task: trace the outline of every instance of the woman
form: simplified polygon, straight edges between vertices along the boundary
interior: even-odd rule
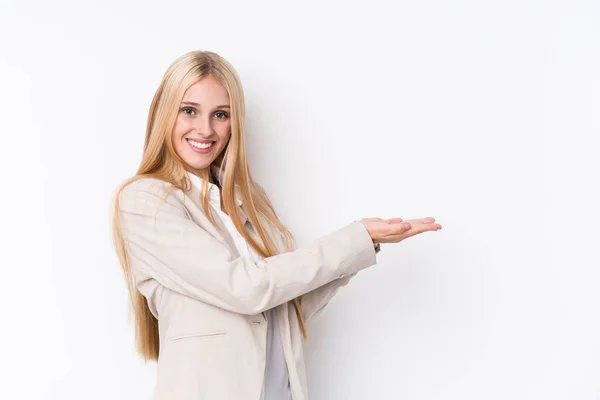
[[[295,249],[293,235],[280,221],[265,192],[252,178],[245,153],[244,96],[238,75],[226,60],[212,52],[193,51],[180,57],[167,70],[151,104],[141,164],[135,176],[125,181],[116,191],[113,221],[115,245],[128,285],[135,321],[137,350],[144,359],[158,360],[157,379],[153,399],[158,400],[226,399],[297,400],[308,398],[301,339],[307,337],[306,323],[325,306],[335,293],[359,271],[375,264],[380,243],[395,243],[422,232],[442,229],[432,218],[413,220],[368,218],[352,222],[304,247]]]

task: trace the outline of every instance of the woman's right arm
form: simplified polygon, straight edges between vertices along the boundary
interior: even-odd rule
[[[291,300],[339,278],[349,275],[376,264],[376,254],[371,236],[362,222],[355,221],[330,234],[321,237],[309,245],[293,251],[269,257],[256,262],[246,258],[233,259],[230,251],[224,244],[189,218],[183,205],[175,196],[167,195],[164,188],[139,180],[124,188],[120,196],[120,211],[122,232],[135,276],[150,276],[167,288],[203,302],[234,312],[255,315]]]

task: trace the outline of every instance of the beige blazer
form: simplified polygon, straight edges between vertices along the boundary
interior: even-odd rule
[[[194,187],[188,192],[178,190],[168,194],[166,189],[170,184],[161,180],[145,178],[130,184],[121,192],[120,203],[123,232],[138,290],[148,299],[150,310],[159,322],[160,349],[153,400],[261,400],[266,358],[267,321],[262,313],[273,307],[280,326],[285,357],[289,371],[291,393],[294,400],[306,400],[308,395],[302,345],[303,339],[291,299],[300,296],[304,318],[308,321],[324,307],[340,287],[344,286],[358,271],[376,264],[376,251],[364,224],[356,221],[316,240],[310,245],[256,262],[240,257],[230,235],[223,236],[210,222],[200,207],[198,189]],[[238,200],[238,213],[249,224],[243,205]],[[275,235],[281,246],[281,236]]]

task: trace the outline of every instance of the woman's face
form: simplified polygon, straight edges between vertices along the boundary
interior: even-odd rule
[[[174,147],[179,156],[192,168],[199,170],[208,168],[225,147],[229,139],[231,122],[230,117],[230,105],[228,93],[222,85],[211,76],[206,76],[188,88],[183,97],[178,113],[172,136]]]

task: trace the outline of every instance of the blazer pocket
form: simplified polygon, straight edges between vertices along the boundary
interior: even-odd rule
[[[221,337],[225,336],[227,332],[224,330],[214,330],[216,331],[198,332],[185,334],[177,335],[172,336],[166,339],[169,342],[176,342],[194,338],[214,338]]]

